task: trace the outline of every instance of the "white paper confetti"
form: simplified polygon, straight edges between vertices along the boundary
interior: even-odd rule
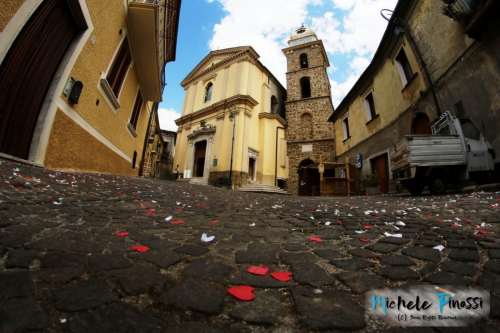
[[[212,236],[208,237],[204,232],[201,237],[201,241],[205,242],[209,242],[213,240],[215,237],[216,236]]]
[[[172,216],[167,216],[169,217],[165,218],[166,221],[170,221],[172,218]]]
[[[402,234],[390,234],[387,232],[386,232],[383,234],[387,237],[393,237],[402,238]]]
[[[433,247],[433,249],[436,249],[440,251],[442,251],[446,248],[442,245],[438,245],[438,246]]]

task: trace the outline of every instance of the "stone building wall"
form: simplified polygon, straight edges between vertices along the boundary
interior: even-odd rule
[[[292,72],[301,70],[300,63],[300,54],[307,54],[308,62],[308,68],[319,67],[325,67],[323,55],[321,50],[321,46],[317,43],[305,46],[304,48],[297,49],[290,51],[287,55],[287,66],[288,72]]]
[[[286,137],[287,141],[302,140],[316,140],[334,138],[333,127],[333,123],[327,121],[329,116],[333,113],[333,110],[329,96],[325,96],[323,97],[306,99],[294,102],[290,102],[286,104],[286,114],[288,125],[288,129],[286,133]],[[311,115],[311,127],[306,126],[305,118],[306,114]]]
[[[335,158],[335,143],[333,139],[329,140],[315,141],[287,142],[288,151],[287,149],[289,160],[289,177],[286,183],[286,190],[294,195],[298,195],[298,167],[302,160],[311,159],[315,163],[319,163],[320,155],[323,154],[323,162],[333,162]],[[312,151],[303,152],[303,146],[312,145]]]

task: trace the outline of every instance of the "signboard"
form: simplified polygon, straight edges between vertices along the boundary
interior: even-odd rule
[[[302,145],[302,152],[311,152],[313,151],[313,147],[310,143],[310,145]]]
[[[355,167],[357,168],[361,168],[362,164],[362,156],[359,152],[356,156],[356,160]]]
[[[215,157],[213,160],[213,165],[214,167],[217,166],[217,160]]]

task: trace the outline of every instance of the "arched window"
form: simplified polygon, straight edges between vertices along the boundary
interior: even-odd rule
[[[301,93],[301,97],[303,98],[307,98],[311,97],[311,92],[310,81],[308,77],[304,77],[300,79]]]
[[[274,114],[278,113],[278,102],[277,98],[273,95],[271,98],[271,113]]]
[[[213,88],[213,84],[211,83],[210,83],[206,86],[205,97],[205,102],[207,102],[211,100],[211,97]]]
[[[301,69],[308,68],[308,63],[307,54],[301,54],[300,57],[300,67]]]

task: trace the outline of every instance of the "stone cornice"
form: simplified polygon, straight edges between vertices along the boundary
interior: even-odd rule
[[[176,126],[181,126],[192,123],[213,114],[217,112],[218,113],[217,118],[220,118],[220,112],[222,109],[222,118],[226,113],[230,113],[227,109],[230,104],[236,104],[234,105],[242,104],[246,105],[252,108],[259,104],[255,99],[248,95],[243,95],[239,94],[213,104],[207,107],[193,113],[188,114],[182,117],[175,120]]]
[[[263,113],[259,113],[259,119],[265,118],[268,119],[273,119],[278,121],[284,127],[288,126],[287,125],[287,123],[279,114]]]
[[[187,135],[188,136],[186,137],[191,139],[199,135],[206,134],[215,133],[216,131],[216,126],[207,125],[206,127],[201,127],[192,132],[191,134]]]

